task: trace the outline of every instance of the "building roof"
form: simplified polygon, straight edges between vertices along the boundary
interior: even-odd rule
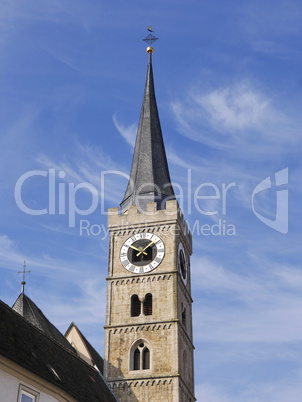
[[[166,199],[175,199],[174,193],[170,178],[165,149],[155,95],[153,74],[152,61],[152,51],[150,51],[144,95],[135,146],[130,177],[121,207],[122,212],[126,211],[131,205],[137,205],[140,211],[146,210],[147,203],[153,202],[157,202],[159,208],[164,210]]]
[[[44,332],[29,322],[0,300],[0,354],[10,360],[26,369],[66,392],[66,393],[80,402],[95,402],[104,401],[109,402],[117,400],[101,375],[98,371],[78,357],[75,353],[68,349]]]
[[[66,339],[68,334],[71,330],[73,328],[77,331],[80,337],[90,356],[92,363],[92,365],[95,365],[99,371],[103,374],[103,369],[104,363],[103,359],[99,354],[89,342],[79,329],[74,322],[72,322],[66,332],[65,335]]]
[[[40,309],[36,305],[31,299],[22,292],[17,299],[12,307],[12,309],[18,313],[33,325],[58,342],[67,348],[73,351],[73,348],[68,341],[54,325],[48,320]]]

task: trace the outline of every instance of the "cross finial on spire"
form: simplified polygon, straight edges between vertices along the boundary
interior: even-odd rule
[[[30,270],[26,270],[26,266],[27,268],[25,261],[24,262],[23,269],[22,271],[18,271],[18,273],[23,275],[23,277],[21,283],[22,287],[21,288],[21,293],[24,293],[24,288],[26,283],[25,281],[25,277],[26,273],[31,273],[31,271]]]
[[[149,33],[143,40],[145,42],[151,47],[152,44],[160,38],[155,37],[152,33],[154,32],[153,28],[151,26],[147,26],[147,29]],[[148,51],[149,47],[147,50]],[[152,47],[151,49],[153,50]]]

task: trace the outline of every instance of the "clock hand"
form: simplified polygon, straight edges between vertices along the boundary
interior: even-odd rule
[[[139,252],[136,256],[139,256],[142,252],[143,254],[145,250],[152,245],[155,241],[154,239],[153,241],[148,244],[143,250]],[[146,252],[145,254],[147,254]]]
[[[146,251],[145,253],[144,250],[141,251],[137,248],[131,245],[128,247],[130,247],[135,250],[140,252],[141,253],[145,254],[146,255],[147,255]]]

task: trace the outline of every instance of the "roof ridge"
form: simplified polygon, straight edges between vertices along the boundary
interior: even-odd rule
[[[29,371],[40,378],[49,382],[80,402],[106,400],[117,399],[113,396],[109,386],[97,370],[92,366],[87,363],[73,352],[28,321],[4,302],[0,300],[0,322],[8,325],[1,326],[0,335],[2,341],[0,345],[0,355]],[[19,336],[20,332],[26,335],[24,339],[29,342],[28,344]],[[68,374],[68,366],[75,376],[71,378]],[[59,378],[54,377],[53,373],[58,373]],[[104,398],[98,399],[101,394]]]
[[[64,345],[49,335],[44,331],[36,326],[12,308],[4,302],[1,300],[0,299],[0,303],[4,305],[7,309],[13,312],[13,314],[15,314],[25,322],[39,332],[44,336],[52,341],[61,347],[65,350],[69,351],[71,354],[77,356],[76,352],[73,352],[73,350],[64,346]],[[73,348],[72,345],[71,348]]]
[[[49,320],[43,312],[30,297],[23,293],[21,293],[18,298],[12,309],[20,314],[27,320],[50,336],[52,338],[62,343],[65,347],[69,347],[73,349],[69,342],[64,336],[60,330]],[[16,302],[20,302],[17,305],[15,309]],[[19,310],[22,310],[22,314],[21,314]],[[21,306],[23,308],[17,308]]]
[[[72,327],[73,326],[78,332],[81,338],[81,339],[85,346],[89,354],[91,360],[98,369],[100,369],[98,371],[103,375],[101,371],[100,370],[103,370],[104,359],[100,354],[90,342],[74,322],[72,322],[65,333],[64,337]],[[101,367],[99,367],[99,357],[101,360]],[[97,356],[94,355],[96,354]]]
[[[4,305],[8,310],[10,310],[28,324],[43,335],[44,336],[49,339],[68,352],[73,356],[84,362],[85,364],[97,372],[98,372],[93,366],[88,363],[78,355],[72,346],[73,350],[66,347],[61,343],[30,322],[25,318],[17,312],[14,310],[8,305],[1,300],[0,299],[0,303]],[[67,342],[69,341],[65,338]]]
[[[43,330],[42,326],[41,326],[39,321],[36,317],[36,315],[32,307],[32,304],[36,305],[35,304],[28,296],[23,293],[23,297],[25,297],[25,300],[28,306],[35,318],[37,322],[41,328],[42,332]],[[41,312],[46,319],[47,320],[48,320],[47,318],[42,311],[43,310],[41,310],[36,306],[40,311],[38,312]]]

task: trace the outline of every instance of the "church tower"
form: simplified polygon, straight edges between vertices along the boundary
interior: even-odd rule
[[[108,229],[110,233],[109,262],[107,284],[107,307],[105,331],[105,352],[104,375],[116,396],[122,402],[195,402],[194,391],[193,347],[192,336],[192,309],[190,263],[190,256],[192,252],[192,238],[175,197],[170,178],[154,90],[152,63],[153,47],[147,47],[149,58],[145,89],[129,181],[124,197],[119,208],[110,208],[108,216]]]

